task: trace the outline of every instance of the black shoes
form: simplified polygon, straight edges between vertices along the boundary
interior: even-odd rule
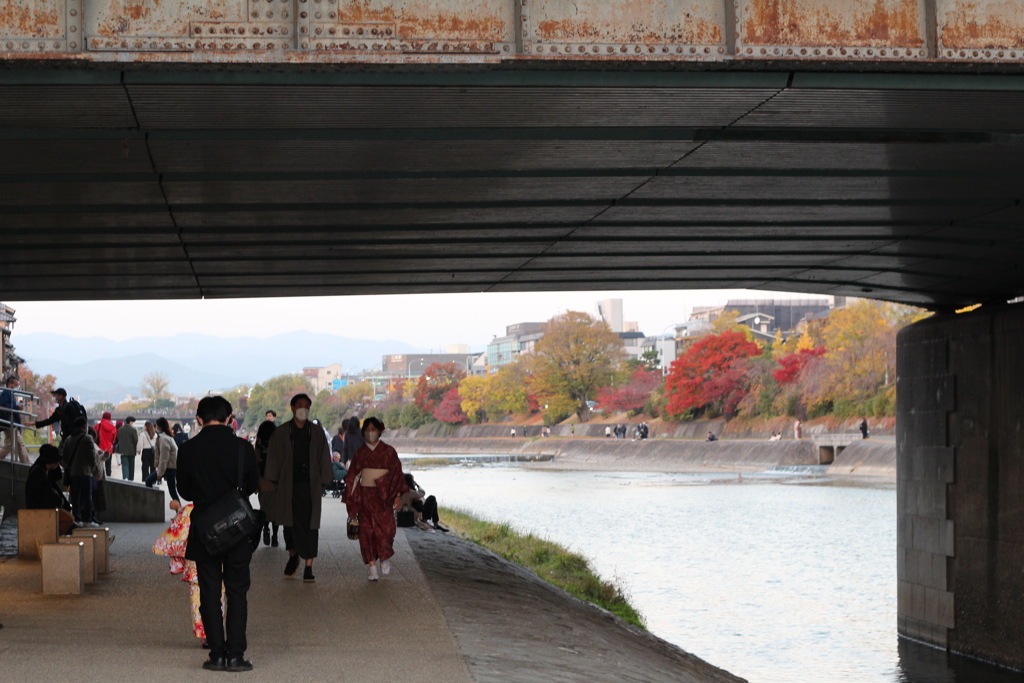
[[[445,527],[438,522],[437,522],[433,525],[435,529],[446,533],[449,532],[449,529]]]
[[[249,661],[244,659],[241,655],[237,657],[230,657],[226,660],[226,664],[224,670],[228,672],[245,672],[253,670],[253,665]]]
[[[299,564],[299,558],[297,554],[290,556],[285,568],[284,573],[286,577],[290,577],[294,576]]]
[[[266,546],[270,545],[270,529],[265,527],[263,530],[262,537],[263,544]]]
[[[224,655],[220,654],[210,654],[207,660],[203,663],[202,668],[207,670],[218,671],[226,671],[226,659]]]
[[[315,580],[311,566],[306,566],[304,570],[303,581],[306,582],[314,582]]]

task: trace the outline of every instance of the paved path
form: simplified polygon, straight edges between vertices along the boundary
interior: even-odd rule
[[[376,583],[367,581],[356,543],[344,537],[344,509],[339,501],[327,498],[314,585],[282,577],[286,551],[262,546],[254,555],[249,603],[248,653],[256,670],[239,676],[246,682],[311,681],[433,683],[604,683],[668,681],[722,683],[740,680],[551,586],[528,571],[458,538],[411,529],[398,532],[392,575]],[[167,559],[151,553],[152,540],[166,527],[156,524],[110,524],[116,540],[112,548],[112,571],[80,596],[41,595],[38,562],[0,560],[0,680],[25,683],[71,680],[77,683],[175,683],[233,678],[231,674],[203,671],[200,666],[206,655],[191,633],[186,583],[168,573]]]
[[[398,535],[391,576],[375,584],[367,581],[356,543],[345,538],[343,507],[339,501],[327,498],[324,507],[327,528],[322,531],[315,585],[281,577],[287,553],[282,548],[260,547],[252,563],[253,586],[249,595],[248,657],[256,669],[243,677],[246,682],[321,681],[405,681],[419,683],[468,683],[472,681],[462,654],[403,534]],[[60,680],[147,683],[224,679],[228,674],[203,671],[200,666],[206,655],[192,635],[186,583],[168,573],[168,560],[150,552],[153,539],[164,529],[160,524],[111,524],[116,540],[112,548],[112,572],[81,596],[47,596],[40,593],[39,564],[16,560],[0,563],[0,680],[27,683]]]

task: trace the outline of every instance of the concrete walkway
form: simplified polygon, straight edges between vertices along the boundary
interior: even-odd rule
[[[240,675],[244,681],[400,681],[407,683],[573,682],[603,683],[668,681],[722,683],[740,680],[551,586],[526,570],[458,538],[415,530],[399,531],[391,575],[375,583],[367,581],[356,543],[344,537],[345,510],[339,500],[326,498],[315,584],[283,578],[286,551],[262,546],[254,555],[249,599],[248,656],[255,671]],[[166,526],[154,524],[110,524],[116,540],[112,548],[112,570],[82,596],[47,596],[40,593],[39,563],[10,559],[0,565],[0,679],[30,683],[67,679],[82,683],[156,683],[231,679],[231,674],[203,671],[200,666],[206,655],[192,635],[186,583],[168,573],[168,561],[150,551],[153,540]]]
[[[330,497],[324,503],[326,529],[322,530],[315,585],[282,576],[286,553],[282,548],[261,547],[254,555],[249,603],[248,653],[255,670],[243,676],[245,681],[406,681],[420,683],[468,683],[472,681],[458,645],[402,533],[398,535],[392,575],[377,583],[368,582],[355,542],[345,538],[343,505]],[[110,524],[117,538],[111,549],[113,572],[87,588],[85,596],[47,596],[40,593],[39,563],[15,560],[0,563],[0,670],[2,679],[27,683],[60,680],[147,683],[225,679],[229,674],[203,671],[200,666],[206,655],[191,632],[187,584],[168,573],[168,560],[151,552],[152,541],[165,528],[154,524]]]

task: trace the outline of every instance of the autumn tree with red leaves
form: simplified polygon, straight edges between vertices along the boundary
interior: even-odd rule
[[[781,367],[773,372],[773,376],[779,384],[786,385],[796,382],[805,368],[812,360],[825,354],[826,350],[824,346],[820,346],[812,349],[801,349],[795,353],[779,358],[777,362]]]
[[[746,376],[749,366],[748,358],[761,355],[761,348],[738,330],[728,330],[716,335],[708,335],[693,344],[682,356],[672,363],[666,382],[667,410],[670,415],[681,416],[689,410],[715,409],[726,414],[734,413],[737,406],[746,393]]]
[[[424,372],[418,379],[415,395],[415,401],[420,410],[433,414],[451,389],[457,389],[462,379],[466,377],[466,371],[456,363],[451,362],[446,364],[433,363],[426,368]]]
[[[466,422],[468,418],[467,414],[461,409],[461,405],[462,399],[459,393],[458,386],[450,388],[432,414],[438,421],[453,424],[461,424]]]
[[[628,383],[616,388],[610,387],[599,390],[596,399],[599,407],[606,413],[615,413],[626,412],[635,415],[643,410],[646,402],[658,387],[661,381],[661,373],[647,368],[640,368],[635,371]]]

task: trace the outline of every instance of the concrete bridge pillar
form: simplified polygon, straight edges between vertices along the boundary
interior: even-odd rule
[[[935,316],[904,329],[898,336],[898,410],[897,429],[898,477],[898,627],[899,635],[1008,666],[1024,669],[1024,463],[1021,456],[1024,421],[1024,305],[982,308],[968,314]]]

